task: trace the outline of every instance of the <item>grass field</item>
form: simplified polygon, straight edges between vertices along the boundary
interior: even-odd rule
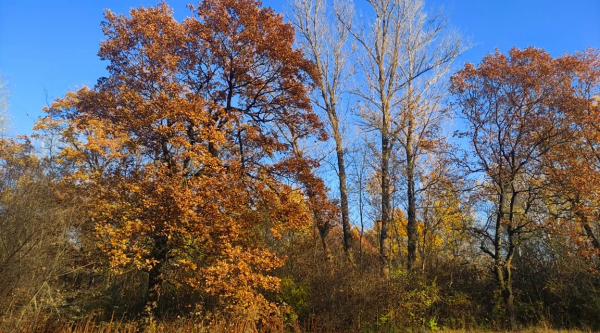
[[[335,333],[339,332],[324,330],[304,330],[298,327],[289,327],[277,326],[260,328],[249,322],[230,322],[220,321],[209,323],[187,320],[180,320],[172,322],[157,322],[146,326],[133,322],[125,322],[115,321],[100,323],[89,320],[83,320],[77,323],[73,323],[57,320],[49,320],[41,318],[26,318],[19,321],[5,322],[0,321],[0,332],[47,333],[65,333],[69,332],[78,333],[136,333],[140,332],[149,333],[195,333],[219,333],[276,332],[312,333],[312,332]],[[543,327],[528,327],[517,331],[524,333],[591,333],[593,330],[577,329],[554,329]],[[423,333],[427,332],[450,333],[492,333],[505,332],[498,330],[458,330],[440,329],[435,331],[425,330],[406,330],[406,332]],[[355,331],[362,333],[386,333],[387,329],[375,331],[367,330],[365,331]],[[392,333],[403,333],[403,330],[394,329]]]

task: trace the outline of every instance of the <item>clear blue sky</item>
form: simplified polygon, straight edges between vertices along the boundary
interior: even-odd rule
[[[12,134],[23,134],[30,133],[35,120],[41,113],[41,107],[52,100],[84,85],[93,86],[98,78],[106,74],[105,65],[96,55],[103,36],[100,27],[104,9],[108,8],[117,13],[126,13],[132,7],[154,5],[159,1],[135,0],[78,1],[72,0],[0,0],[0,73],[8,84]],[[468,61],[477,62],[486,54],[498,47],[503,52],[514,46],[521,48],[532,45],[543,48],[555,56],[565,53],[571,53],[591,46],[600,48],[600,0],[431,0],[426,3],[428,9],[444,6],[453,26],[472,40],[475,45],[460,58],[460,63]],[[181,19],[190,13],[185,6],[190,0],[172,0],[167,2],[174,9],[176,18]],[[284,10],[284,1],[268,0],[264,4],[273,7],[278,13]],[[357,9],[369,14],[364,0],[355,0]]]

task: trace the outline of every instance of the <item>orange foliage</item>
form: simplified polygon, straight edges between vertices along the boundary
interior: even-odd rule
[[[290,145],[280,139],[282,128],[292,126],[297,138],[321,134],[321,124],[310,109],[306,85],[313,66],[292,48],[294,29],[269,9],[261,9],[255,0],[206,0],[193,9],[194,16],[177,23],[166,4],[131,11],[128,17],[107,11],[103,29],[108,39],[102,43],[99,55],[108,62],[109,77],[101,78],[93,89],[84,88],[55,102],[38,128],[60,128],[67,146],[62,153],[64,160],[75,161],[77,167],[69,181],[78,185],[91,204],[87,214],[95,222],[99,243],[115,270],[133,267],[149,272],[148,309],[156,308],[162,282],[190,287],[219,298],[221,305],[256,320],[273,312],[275,306],[263,297],[260,290],[277,290],[280,282],[268,272],[284,264],[258,240],[258,227],[272,231],[275,237],[285,228],[306,228],[311,218],[303,193],[284,180],[309,174],[312,164],[292,155]]]
[[[548,198],[553,216],[552,232],[566,235],[581,255],[589,256],[593,254],[600,255],[600,228],[596,225],[600,215],[600,127],[597,122],[600,117],[600,107],[598,103],[600,92],[600,50],[594,49],[589,49],[576,55],[578,62],[572,91],[577,98],[573,112],[567,114],[569,122],[569,134],[568,138],[559,149],[552,150],[549,154],[546,171],[551,189]]]

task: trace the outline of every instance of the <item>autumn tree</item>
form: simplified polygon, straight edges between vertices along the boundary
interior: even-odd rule
[[[406,185],[405,192],[407,208],[407,266],[412,269],[416,265],[419,234],[417,228],[419,194],[430,185],[427,181],[436,182],[436,178],[421,177],[433,170],[426,159],[426,154],[433,154],[447,144],[442,133],[442,127],[449,116],[448,109],[442,104],[445,93],[442,80],[452,62],[463,50],[465,46],[458,36],[449,33],[445,18],[439,13],[433,17],[428,17],[423,8],[423,2],[416,1],[403,9],[406,19],[405,32],[401,39],[403,53],[399,68],[401,77],[406,86],[401,96],[400,112],[395,120],[399,127],[393,138],[398,142],[404,156],[401,157]]]
[[[436,88],[442,76],[448,69],[449,64],[459,55],[463,47],[461,41],[445,31],[446,21],[440,14],[428,18],[423,8],[423,2],[419,0],[368,0],[377,17],[370,25],[363,29],[348,27],[361,49],[362,55],[358,62],[364,76],[365,88],[355,93],[367,104],[360,116],[367,125],[378,132],[380,143],[377,154],[380,159],[381,193],[381,220],[380,251],[385,273],[388,269],[389,227],[392,211],[391,155],[394,153],[393,146],[399,147],[405,156],[403,156],[406,182],[408,253],[408,266],[412,267],[416,261],[418,235],[417,226],[417,164],[420,155],[430,148],[433,140],[437,139],[444,108],[440,104],[440,95]]]
[[[468,201],[464,196],[465,181],[460,179],[453,165],[449,159],[439,157],[435,158],[430,157],[427,161],[433,171],[423,176],[421,182],[426,185],[420,190],[421,196],[418,207],[418,222],[420,239],[418,248],[421,269],[425,271],[439,267],[444,263],[456,262],[460,261],[464,262],[471,240],[467,232],[472,223],[471,208]]]
[[[294,30],[269,8],[260,8],[261,2],[254,0],[206,0],[191,8],[194,15],[178,23],[166,4],[131,10],[129,17],[106,11],[103,29],[107,39],[101,43],[100,57],[108,62],[109,76],[99,79],[96,87],[79,90],[54,103],[41,126],[60,126],[66,146],[62,153],[62,159],[76,161],[78,168],[68,180],[83,190],[94,208],[86,211],[88,218],[95,223],[99,242],[115,270],[132,267],[145,271],[148,277],[145,313],[149,317],[158,315],[162,287],[166,282],[178,288],[190,288],[215,299],[215,303],[250,321],[258,321],[273,313],[274,306],[260,292],[278,290],[278,280],[268,273],[283,264],[260,240],[257,228],[269,230],[275,238],[286,228],[305,228],[310,217],[301,191],[287,181],[310,167],[310,162],[293,167],[300,157],[292,155],[290,145],[282,139],[278,127],[282,123],[294,123],[296,136],[302,138],[319,133],[321,124],[311,111],[307,85],[313,67],[300,51],[293,49]]]
[[[327,6],[327,0],[295,0],[291,2],[292,21],[300,37],[300,44],[307,57],[315,64],[316,74],[314,79],[316,88],[314,101],[316,106],[325,112],[331,134],[334,139],[337,164],[337,174],[340,197],[340,204],[344,243],[344,249],[347,254],[351,247],[351,227],[349,213],[347,175],[346,168],[346,149],[344,141],[343,128],[344,116],[342,111],[341,98],[346,88],[347,79],[351,76],[350,63],[349,35],[347,29],[336,18],[333,12],[335,10],[340,15],[351,17],[351,13],[343,3],[336,1],[333,10]]]
[[[551,207],[550,212],[556,223],[553,224],[554,231],[567,235],[579,253],[591,257],[600,255],[600,232],[596,222],[600,216],[600,157],[598,149],[600,148],[600,129],[598,125],[600,93],[600,54],[598,49],[591,49],[575,54],[578,61],[574,83],[574,93],[577,98],[577,105],[573,112],[568,115],[571,132],[570,139],[558,149],[551,151],[546,160],[546,166],[545,173],[549,187],[547,199]],[[597,268],[600,268],[600,262],[596,262]]]
[[[459,134],[469,141],[471,158],[465,157],[466,168],[477,175],[481,186],[477,195],[485,202],[489,203],[489,219],[477,231],[481,238],[481,250],[492,258],[494,271],[504,302],[511,329],[516,331],[517,325],[514,305],[513,276],[513,259],[520,243],[543,221],[542,180],[543,161],[554,148],[559,147],[567,138],[567,116],[577,106],[572,85],[576,59],[570,56],[554,58],[542,50],[531,47],[523,50],[512,49],[506,54],[497,52],[487,55],[477,67],[469,63],[452,77],[451,89],[467,128]]]

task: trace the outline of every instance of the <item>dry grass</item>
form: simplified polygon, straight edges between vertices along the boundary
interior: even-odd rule
[[[569,329],[552,329],[540,327],[530,327],[522,329],[517,332],[524,333],[590,333],[595,332],[591,330]],[[448,330],[444,329],[437,332],[442,333],[498,333],[502,331],[471,330]]]
[[[284,332],[283,326],[277,325],[270,327],[265,326],[264,329],[259,329],[253,322],[241,319],[239,320],[214,320],[210,322],[206,322],[202,320],[186,319],[182,319],[166,322],[158,322],[144,323],[132,321],[118,321],[112,320],[108,322],[97,322],[90,318],[73,323],[64,320],[38,317],[32,317],[22,320],[0,320],[0,332],[39,333],[65,333],[69,332],[78,333],[160,333],[225,333],[248,332]]]
[[[32,316],[19,320],[0,318],[0,332],[31,333],[134,333],[221,333],[282,332],[318,332],[311,330],[300,330],[298,326],[285,328],[281,325],[277,325],[257,327],[254,323],[243,319],[233,320],[216,319],[210,322],[198,319],[179,319],[167,322],[156,322],[148,324],[132,321],[124,321],[112,320],[108,322],[97,322],[90,318],[73,323],[64,320],[39,316]],[[522,333],[592,333],[592,330],[571,329],[553,329],[542,327],[530,327],[518,331]],[[501,331],[481,330],[459,330],[439,329],[437,333],[497,333]],[[333,330],[326,333],[338,333]],[[431,332],[427,330],[422,332]]]

